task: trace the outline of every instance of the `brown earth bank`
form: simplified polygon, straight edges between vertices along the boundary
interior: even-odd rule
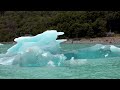
[[[15,44],[17,42],[0,42],[0,43],[5,44]]]
[[[97,38],[85,38],[73,39],[69,39],[63,43],[74,43],[72,44],[77,43],[79,44],[80,43],[89,43],[87,44],[91,43],[92,45],[92,43],[99,44],[97,43],[102,44],[120,44],[120,37],[101,37]]]
[[[78,44],[83,43],[88,43],[89,45],[89,43],[93,44],[91,43],[95,44],[93,43],[98,44],[120,44],[120,36],[116,36],[118,37],[104,37],[90,38],[84,38],[70,39],[66,39],[68,40],[62,43]],[[5,44],[14,44],[17,42],[0,42],[0,43]]]

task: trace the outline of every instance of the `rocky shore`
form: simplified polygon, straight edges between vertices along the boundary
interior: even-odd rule
[[[82,43],[94,43],[98,44],[96,43],[103,44],[120,44],[120,37],[103,37],[99,38],[87,38],[89,39],[85,38],[75,39],[70,39],[63,43],[72,43],[70,44],[74,43],[72,44],[79,43],[77,44]]]
[[[15,44],[17,42],[0,42],[2,44]]]
[[[73,39],[69,39],[66,41],[62,43],[78,44],[83,43],[84,44],[85,43],[90,44],[88,43],[93,44],[91,43],[95,44],[93,43],[98,44],[98,43],[101,44],[120,44],[120,36],[118,37],[108,37],[94,38],[85,38]],[[5,44],[14,44],[17,42],[0,42],[0,43]]]

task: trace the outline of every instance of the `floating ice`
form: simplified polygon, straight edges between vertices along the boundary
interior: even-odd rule
[[[0,43],[0,45],[5,45],[1,43]]]
[[[108,57],[109,54],[108,53],[104,56],[107,57]]]
[[[117,47],[113,45],[107,45],[97,44],[91,47],[80,49],[73,51],[65,53],[64,55],[68,57],[66,58],[69,59],[73,57],[76,59],[93,59],[100,58],[115,57],[120,57],[120,48]]]
[[[54,62],[50,60],[47,64],[49,66],[55,67]]]
[[[87,59],[74,59],[74,57],[73,57],[69,60],[64,61],[63,65],[64,63],[64,66],[80,66],[86,64],[87,64]]]
[[[67,58],[62,54],[60,53],[61,51],[60,43],[66,41],[66,39],[64,39],[56,40],[58,36],[58,35],[62,35],[65,33],[63,32],[58,32],[55,30],[48,30],[44,32],[35,36],[31,36],[15,38],[14,41],[17,42],[15,45],[8,49],[6,54],[1,55],[0,60],[0,64],[5,65],[12,65],[29,66],[47,66],[45,65],[57,66],[59,65],[60,67],[61,62],[62,62]],[[49,61],[50,60],[52,61]]]
[[[66,41],[66,39],[64,39],[56,40],[58,36],[58,35],[62,35],[65,33],[61,32],[57,32],[56,30],[50,30],[46,31],[42,33],[35,36],[30,36],[32,37],[26,36],[28,37],[23,37],[15,38],[14,41],[18,43],[12,47],[11,48],[7,50],[7,54],[11,54],[12,53],[16,54],[17,53],[21,53],[28,49],[29,48],[33,46],[38,46],[36,47],[41,48],[46,51],[50,51],[52,53],[58,53],[60,49],[60,45],[58,45],[62,42]]]
[[[21,37],[16,38],[13,40],[17,43],[7,50],[7,53],[3,54],[0,54],[0,64],[5,65],[11,65],[28,66],[32,66],[30,67],[37,66],[50,66],[54,67],[56,66],[73,65],[81,65],[86,64],[86,62],[90,59],[103,58],[116,57],[120,57],[120,48],[117,47],[113,45],[107,45],[97,44],[91,47],[75,50],[68,52],[68,51],[66,52],[61,49],[60,43],[61,43],[67,40],[65,39],[63,39],[57,40],[57,37],[64,34],[64,32],[58,32],[55,30],[48,30],[44,32],[35,36],[31,36]]]

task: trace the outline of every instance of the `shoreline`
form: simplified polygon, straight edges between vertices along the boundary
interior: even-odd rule
[[[15,44],[17,42],[0,42],[2,44]]]
[[[67,39],[67,41],[61,43],[66,44],[120,44],[120,37],[98,37],[96,38],[85,38],[71,39]],[[17,42],[12,42],[14,41],[10,42],[0,42],[2,44],[14,44]]]
[[[70,39],[62,43],[69,44],[86,44],[84,43],[91,44],[99,44],[97,43],[102,44],[120,44],[120,37],[99,37],[101,38],[97,37],[98,38],[87,38],[89,39],[85,38],[81,38],[74,40],[76,39]]]

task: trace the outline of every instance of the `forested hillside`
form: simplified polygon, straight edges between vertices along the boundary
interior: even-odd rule
[[[74,38],[89,37],[93,37],[91,38],[97,37],[101,37],[106,36],[106,33],[110,31],[110,30],[115,33],[120,33],[120,11],[1,11],[0,14],[0,42],[14,41],[12,40],[16,37],[18,37],[28,35],[35,35],[41,33],[46,30],[54,29],[56,30],[65,32],[65,34],[59,38]]]

